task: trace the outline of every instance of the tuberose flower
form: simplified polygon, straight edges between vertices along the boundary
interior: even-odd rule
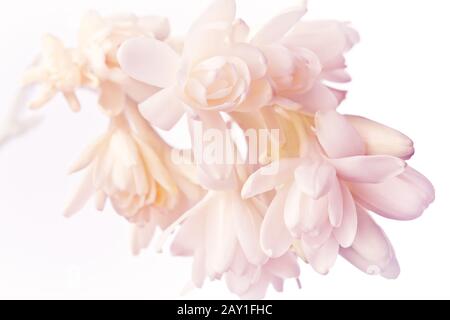
[[[280,169],[277,174],[269,176],[263,174],[267,168],[262,168],[250,177],[243,189],[243,196],[247,198],[277,188],[277,193],[266,214],[261,233],[261,244],[265,252],[272,257],[283,256],[295,243],[306,259],[319,273],[327,274],[333,265],[341,248],[349,259],[360,267],[367,260],[381,273],[390,276],[397,274],[389,268],[394,266],[395,253],[385,235],[371,219],[365,209],[370,210],[385,217],[398,220],[409,220],[417,218],[434,199],[434,189],[427,179],[406,164],[399,156],[405,159],[409,158],[413,152],[412,142],[408,138],[394,130],[362,118],[341,116],[335,111],[319,112],[316,116],[314,133],[317,137],[318,144],[310,137],[309,146],[304,146],[302,157],[283,159],[276,164]],[[379,248],[384,250],[374,259],[367,258],[364,254],[371,255],[369,250],[351,250],[364,244],[364,237],[374,238]],[[359,130],[369,139],[365,140],[351,124],[352,121],[358,124]],[[389,138],[384,140],[382,145],[374,139],[377,134]],[[359,251],[361,255],[358,262],[356,256]],[[379,151],[392,154],[379,154]],[[372,268],[364,271],[374,272]]]
[[[65,48],[61,41],[55,37],[50,35],[45,35],[42,40],[42,52],[41,56],[38,60],[25,74],[23,81],[25,85],[34,84],[40,84],[42,88],[38,97],[29,104],[34,109],[40,108],[53,98],[59,91],[63,94],[71,109],[77,113],[80,109],[80,104],[75,92],[79,88],[84,86],[89,87],[94,87],[98,84],[94,75],[90,73],[83,63],[81,58],[76,50]]]
[[[345,92],[334,88],[329,84],[347,82],[351,79],[346,70],[344,54],[352,48],[359,40],[358,33],[347,24],[336,21],[322,21],[306,22],[300,21],[306,12],[306,1],[301,5],[283,13],[269,21],[254,37],[250,42],[260,48],[268,61],[268,73],[272,83],[275,95],[273,102],[278,105],[287,108],[312,113],[322,110],[336,109],[345,96]]]
[[[123,44],[119,51],[119,61],[123,70],[133,78],[143,82],[163,89],[140,105],[141,114],[152,124],[163,129],[171,129],[188,108],[194,115],[201,111],[217,112],[222,111],[251,111],[268,104],[272,97],[272,89],[266,77],[267,62],[261,51],[254,46],[240,41],[239,33],[244,26],[240,23],[235,23],[235,14],[236,8],[234,0],[216,0],[193,25],[186,37],[181,56],[166,43],[153,39],[143,37],[129,40]]]
[[[86,149],[80,158],[71,168],[71,172],[77,172],[84,169],[86,173],[79,189],[65,211],[65,216],[71,216],[79,211],[90,197],[94,195],[96,200],[96,206],[98,210],[103,210],[106,202],[109,199],[116,212],[133,223],[144,224],[149,222],[153,211],[164,212],[169,211],[177,206],[179,198],[179,190],[169,170],[165,158],[161,158],[160,153],[169,152],[163,142],[148,129],[137,131],[133,130],[125,116],[120,116],[113,119],[109,130]]]
[[[171,247],[172,253],[177,256],[193,257],[192,283],[196,287],[202,287],[206,278],[217,280],[226,277],[229,288],[233,292],[244,298],[263,298],[270,283],[280,290],[285,279],[298,278],[300,272],[297,260],[288,254],[277,259],[271,259],[263,252],[259,242],[261,225],[266,208],[264,202],[254,199],[244,200],[236,188],[220,191],[209,191],[201,201],[186,213],[167,230],[165,236],[173,232],[179,227]],[[234,173],[242,178],[244,168],[235,168]]]

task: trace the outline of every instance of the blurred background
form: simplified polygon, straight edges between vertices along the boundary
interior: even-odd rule
[[[450,2],[445,0],[420,1],[416,0],[310,0],[308,19],[334,19],[352,22],[361,35],[362,41],[348,57],[349,68],[354,80],[349,86],[350,94],[339,111],[364,116],[394,127],[412,137],[416,144],[417,154],[410,164],[430,178],[437,190],[437,200],[421,219],[412,222],[400,223],[377,218],[394,244],[402,269],[402,276],[395,282],[363,274],[341,259],[328,277],[317,275],[306,265],[302,265],[303,290],[299,291],[295,282],[286,283],[286,293],[280,294],[270,291],[267,297],[271,299],[360,298],[388,299],[393,298],[450,298],[447,288],[450,284],[450,252],[447,246],[450,241],[449,169],[450,127],[450,21],[448,17]],[[149,250],[137,258],[130,255],[130,226],[109,209],[99,215],[90,204],[80,214],[69,220],[62,216],[62,208],[79,177],[67,177],[68,167],[90,141],[105,130],[106,122],[97,109],[95,96],[82,94],[83,111],[79,114],[72,114],[61,97],[54,99],[39,115],[43,117],[42,123],[29,133],[0,146],[0,298],[85,299],[223,299],[234,298],[222,283],[208,283],[203,291],[194,291],[183,297],[179,295],[190,277],[190,261],[156,254]],[[60,37],[69,45],[75,44],[80,18],[89,9],[97,10],[103,14],[129,12],[141,15],[152,14],[170,16],[174,34],[181,34],[210,1],[206,0],[89,0],[67,1],[45,0],[38,1],[16,0],[10,3],[0,4],[0,116],[5,116],[19,86],[22,73],[39,52],[41,36],[48,32]],[[295,0],[237,0],[240,17],[256,28],[276,13],[295,4]],[[181,144],[187,143],[181,131],[176,131],[168,138]]]

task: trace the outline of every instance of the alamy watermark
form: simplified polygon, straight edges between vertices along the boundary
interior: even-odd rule
[[[193,124],[191,129],[192,135],[192,150],[173,150],[172,155],[172,161],[176,164],[187,164],[206,165],[210,166],[215,165],[240,165],[244,164],[264,166],[263,174],[269,175],[278,173],[278,164],[272,160],[279,159],[280,145],[280,130],[276,129],[249,129],[242,133],[246,143],[246,154],[242,155],[233,136],[234,132],[230,129],[221,130],[214,128],[209,128],[205,129],[202,123],[198,122]],[[270,163],[272,164],[266,167]]]

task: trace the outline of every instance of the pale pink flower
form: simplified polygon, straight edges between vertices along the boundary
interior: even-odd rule
[[[317,113],[314,131],[320,144],[320,150],[311,136],[309,146],[303,146],[305,154],[300,158],[282,159],[277,165],[280,169],[277,175],[265,176],[263,168],[252,175],[243,188],[243,194],[246,199],[277,187],[277,193],[267,212],[261,231],[261,243],[264,250],[271,257],[281,256],[289,250],[295,242],[316,271],[326,274],[334,264],[340,249],[350,261],[360,267],[366,262],[372,268],[363,270],[373,274],[373,268],[386,275],[395,276],[395,272],[389,268],[396,266],[394,251],[384,234],[368,215],[365,208],[388,218],[400,220],[410,220],[419,217],[434,199],[434,189],[427,179],[406,164],[400,157],[407,159],[414,153],[411,140],[394,130],[360,117],[344,117],[333,111]],[[375,247],[362,250],[362,246],[371,244]],[[378,248],[376,259],[370,254]],[[356,124],[357,130],[352,126],[352,122]]]
[[[234,0],[216,0],[194,24],[186,36],[181,56],[165,42],[143,37],[125,41],[119,52],[119,61],[123,70],[133,78],[143,82],[163,89],[140,105],[141,114],[152,124],[163,129],[170,129],[181,117],[187,109],[195,115],[200,111],[212,112],[225,111],[252,111],[268,104],[272,97],[272,89],[265,76],[267,71],[267,62],[261,51],[248,43],[240,42],[240,34],[246,30],[246,26],[241,21],[235,22],[236,6]]]
[[[287,253],[283,256],[275,259],[270,259],[263,265],[258,267],[251,264],[246,263],[242,255],[237,255],[235,260],[229,271],[225,275],[225,280],[230,291],[243,299],[252,300],[263,299],[270,285],[278,292],[282,292],[284,288],[284,281],[290,279],[298,279],[300,276],[300,270],[297,258],[294,253]]]
[[[147,234],[152,234],[149,229],[153,230],[157,226],[165,228],[178,218],[180,214],[189,208],[203,193],[191,178],[193,169],[185,167],[183,172],[170,161],[170,149],[165,144],[150,128],[145,125],[145,121],[141,119],[143,123],[139,123],[140,117],[136,118],[137,110],[133,114],[131,106],[125,115],[113,119],[109,130],[89,147],[72,167],[71,172],[85,171],[85,177],[82,182],[79,189],[65,210],[65,216],[72,216],[84,207],[85,203],[94,195],[97,210],[103,210],[108,199],[115,210],[121,216],[145,229]],[[135,244],[135,252],[142,248],[143,244]]]
[[[126,76],[121,70],[117,58],[117,52],[122,43],[131,38],[142,36],[154,38],[162,41],[169,37],[170,29],[170,25],[166,18],[154,16],[147,16],[139,17],[131,14],[115,15],[107,17],[103,17],[94,11],[86,13],[82,20],[78,38],[78,47],[83,56],[85,56],[96,75],[105,80],[106,79],[121,83]]]
[[[159,90],[155,87],[144,84],[129,77],[121,70],[117,58],[117,52],[122,43],[127,40],[135,37],[142,36],[163,40],[167,38],[170,32],[169,22],[166,18],[154,16],[150,16],[138,17],[134,15],[119,15],[108,17],[102,17],[95,12],[89,12],[82,20],[81,26],[78,38],[78,50],[80,54],[85,60],[89,67],[100,81],[100,89],[99,105],[104,112],[109,116],[115,116],[120,114],[123,110],[127,97],[128,97],[139,103],[143,101]]]
[[[32,84],[40,84],[42,88],[38,97],[31,102],[30,106],[34,109],[40,108],[53,98],[57,93],[61,92],[64,96],[72,110],[76,112],[80,111],[80,104],[75,92],[79,87],[95,87],[98,83],[94,75],[86,68],[81,58],[76,50],[65,48],[60,40],[50,35],[45,35],[42,41],[42,53],[40,57],[36,62],[25,74],[23,81],[25,85]]]
[[[287,254],[277,259],[271,259],[263,252],[259,242],[261,225],[266,208],[265,203],[256,199],[243,200],[237,188],[231,188],[223,191],[209,191],[201,201],[186,213],[166,231],[165,235],[162,239],[163,244],[168,235],[178,229],[170,249],[175,256],[193,257],[193,263],[192,282],[195,287],[202,287],[206,279],[219,280],[225,277],[230,290],[242,297],[249,298],[263,298],[270,283],[280,291],[284,280],[290,278],[298,278],[300,272],[296,259]],[[242,170],[238,169],[235,173]]]
[[[285,108],[299,110],[311,113],[321,110],[336,109],[345,96],[345,92],[334,88],[330,84],[337,82],[347,82],[351,79],[346,70],[344,54],[352,48],[359,40],[358,33],[346,24],[336,21],[324,21],[304,22],[300,21],[306,12],[306,0],[303,5],[285,12],[274,18],[269,22],[256,34],[251,43],[262,50],[268,62],[268,71],[275,93],[274,103]]]

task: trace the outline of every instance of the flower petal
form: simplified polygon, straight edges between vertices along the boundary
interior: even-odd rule
[[[335,168],[340,178],[350,182],[367,183],[380,183],[397,176],[404,172],[406,165],[404,161],[398,158],[390,156],[357,156],[355,157],[343,158],[330,160],[330,162]]]
[[[252,82],[251,86],[250,86],[248,94],[245,100],[238,107],[237,112],[253,112],[258,110],[261,108],[269,105],[272,99],[273,95],[273,91],[272,87],[267,79],[260,79]]]
[[[328,194],[328,204],[329,220],[332,226],[336,228],[341,226],[342,224],[344,214],[343,209],[344,211],[343,199],[341,187],[338,179],[336,177],[331,185],[330,190]]]
[[[334,110],[338,107],[340,102],[334,93],[330,88],[323,84],[318,82],[308,91],[306,93],[289,97],[292,99],[299,102],[302,106],[303,111],[311,114],[315,114],[316,112],[323,111]]]
[[[293,243],[293,240],[288,231],[283,218],[284,206],[287,195],[288,189],[289,188],[285,187],[283,189],[279,190],[273,201],[268,209],[262,225],[261,234],[261,245],[265,253],[272,258],[277,258],[283,256],[289,249]]]
[[[143,37],[128,40],[122,44],[117,54],[120,65],[124,72],[136,80],[155,86],[162,88],[170,87],[176,83],[177,72],[180,66],[180,59],[177,53],[167,44],[161,41],[155,39]]]
[[[73,216],[77,213],[84,207],[95,191],[92,181],[92,171],[90,168],[85,174],[85,175],[81,180],[76,192],[75,192],[66,206],[64,212],[64,216],[69,218]]]
[[[339,158],[356,156],[365,154],[365,146],[362,139],[357,132],[346,119],[346,118],[335,111],[329,111],[327,112],[319,112],[316,116],[316,133],[320,143],[330,158]]]
[[[364,141],[367,149],[367,153],[373,155],[391,155],[406,160],[411,158],[414,153],[414,145],[412,140],[400,132],[376,122],[359,116],[345,116],[348,120],[357,131]]]
[[[164,89],[150,97],[148,100],[139,105],[140,112],[145,119],[153,125],[164,130],[169,130],[175,126],[175,125],[181,118],[185,112],[184,104],[178,99],[172,87],[167,89]]]
[[[299,160],[295,158],[290,159],[285,159],[271,163],[271,164],[258,170],[249,177],[242,190],[242,197],[247,199],[274,189],[275,188],[292,179],[294,170],[299,165]]]
[[[195,22],[191,28],[192,30],[199,27],[203,25],[220,22],[232,23],[235,18],[236,12],[236,5],[235,0],[215,0],[202,14]]]
[[[100,88],[101,92],[98,103],[102,110],[107,116],[112,117],[119,115],[125,107],[126,100],[126,96],[122,89],[121,85],[108,81],[102,83]]]
[[[259,266],[265,263],[268,258],[263,252],[259,241],[262,221],[262,217],[249,200],[244,200],[238,195],[232,199],[231,202],[232,209],[231,211],[234,215],[234,224],[239,242],[246,257],[249,262],[254,265]]]
[[[295,176],[297,183],[299,183],[301,187],[303,192],[314,199],[318,199],[322,197],[330,190],[332,183],[336,176],[336,172],[334,168],[326,162],[319,160],[308,159],[302,159],[302,162],[295,172]]]
[[[264,55],[260,50],[253,46],[243,43],[241,43],[234,46],[229,50],[228,55],[235,56],[241,58],[247,65],[251,73],[252,79],[259,79],[266,75],[268,67],[267,65],[267,61]]]
[[[219,193],[220,195],[218,200],[215,204],[215,209],[207,214],[205,227],[206,235],[205,241],[207,264],[210,276],[212,271],[217,274],[221,274],[227,271],[232,264],[237,245],[237,238],[234,225],[233,216],[230,214],[232,207],[231,208],[232,200],[227,193]]]
[[[306,22],[301,22],[297,24],[291,34],[285,39],[285,43],[288,45],[298,46],[309,49],[318,55],[322,64],[327,68],[337,57],[341,57],[344,53],[352,48],[354,44],[359,41],[359,37],[357,33],[346,24],[336,21],[311,21]]]
[[[428,179],[410,167],[407,167],[404,173],[379,184],[352,184],[351,189],[354,196],[364,207],[386,218],[398,220],[412,220],[421,216],[424,211],[434,200],[435,196],[433,186]]]
[[[328,274],[330,270],[334,265],[337,259],[339,251],[339,246],[338,242],[333,238],[335,237],[331,237],[307,259],[316,272],[320,273],[320,274],[324,275]]]
[[[305,14],[307,10],[306,7],[306,1],[303,1],[302,5],[285,12],[277,16],[268,22],[255,36],[252,41],[252,43],[260,46],[263,45],[268,45],[273,43],[283,38],[287,32],[291,30],[294,26]]]
[[[340,254],[352,264],[364,272],[374,275],[384,274],[394,279],[398,274],[399,269],[394,267],[399,265],[396,262],[395,254],[389,241],[382,229],[378,226],[364,209],[358,207],[358,232],[352,247],[347,249],[341,249]]]
[[[343,201],[343,217],[341,225],[333,230],[334,237],[339,243],[341,247],[346,248],[350,247],[353,243],[356,236],[358,223],[357,217],[357,213],[355,203],[351,194],[348,188],[343,184],[341,184],[341,190]]]

